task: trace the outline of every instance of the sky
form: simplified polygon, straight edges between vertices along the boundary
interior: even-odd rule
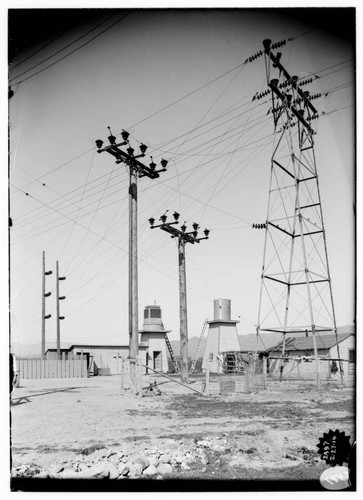
[[[67,297],[61,304],[61,342],[116,344],[128,342],[128,174],[123,164],[117,165],[108,153],[97,154],[96,138],[108,142],[108,126],[119,140],[122,129],[130,132],[130,143],[136,152],[141,142],[148,146],[144,162],[168,160],[168,170],[155,180],[143,178],[138,181],[139,324],[142,329],[143,307],[155,303],[162,307],[163,322],[172,341],[179,338],[179,299],[177,242],[159,229],[150,230],[148,219],[177,211],[190,229],[193,221],[210,230],[210,239],[186,247],[188,318],[189,337],[200,336],[205,318],[213,319],[213,299],[231,299],[232,319],[239,319],[238,334],[255,333],[265,232],[253,229],[252,224],[266,221],[273,128],[270,99],[252,100],[254,94],[268,89],[263,57],[244,65],[247,58],[262,49],[263,39],[286,40],[281,61],[290,74],[315,79],[306,89],[329,94],[313,102],[321,116],[314,122],[316,154],[337,326],[352,324],[355,318],[355,75],[354,34],[342,10],[292,9],[121,10],[65,11],[11,16],[16,51],[8,74],[13,95],[9,101],[10,149],[9,157],[10,253],[11,342],[29,344],[41,341],[41,306],[42,254],[45,250],[46,268],[54,273],[46,278],[46,290],[53,293],[46,301],[46,312],[53,315],[46,323],[46,343],[56,341],[55,302],[55,265],[59,260],[61,294]],[[35,23],[40,29],[30,34],[25,27]]]

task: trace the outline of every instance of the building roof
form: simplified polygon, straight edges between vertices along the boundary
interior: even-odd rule
[[[287,337],[285,341],[285,351],[309,351],[314,349],[313,336],[307,337]],[[328,350],[337,344],[336,337],[334,334],[330,334],[326,335],[316,335],[316,341],[317,349],[319,350],[324,349]],[[343,341],[350,336],[355,334],[351,333],[347,333],[343,334],[337,334],[338,342],[339,343]],[[283,343],[282,341],[274,346],[269,348],[268,351],[281,351]]]
[[[79,343],[75,344],[65,343],[61,343],[60,347],[61,351],[70,351],[73,349],[92,349],[97,348],[122,349],[128,349],[130,345],[126,344],[119,344],[115,345],[107,344],[106,345],[100,344],[81,344]],[[51,351],[56,351],[57,347],[51,346],[46,348],[46,352]],[[143,348],[147,347],[144,342],[139,342],[139,348]]]

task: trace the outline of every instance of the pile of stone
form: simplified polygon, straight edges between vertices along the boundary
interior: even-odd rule
[[[209,462],[208,451],[223,454],[229,452],[226,439],[213,437],[200,440],[182,440],[178,441],[167,440],[162,447],[154,448],[146,447],[120,450],[104,448],[96,450],[89,454],[79,454],[72,458],[59,461],[48,468],[41,468],[33,464],[13,467],[13,477],[20,476],[24,477],[70,479],[105,479],[118,480],[130,478],[142,478],[161,479],[170,477],[176,471],[186,471],[197,468],[203,472]]]

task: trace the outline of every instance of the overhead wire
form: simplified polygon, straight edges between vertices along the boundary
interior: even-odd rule
[[[52,67],[87,45],[100,36],[104,33],[109,30],[122,21],[129,15],[130,15],[131,11],[129,11],[116,21],[96,35],[89,40],[84,43],[58,59],[44,68],[34,73],[29,76],[22,79],[23,80],[13,82],[13,80],[9,80],[12,85],[18,85],[27,81],[37,75]],[[15,81],[20,75],[16,76],[18,77],[14,77]]]

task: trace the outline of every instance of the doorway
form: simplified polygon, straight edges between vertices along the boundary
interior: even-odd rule
[[[160,351],[153,351],[153,368],[156,370],[161,371],[162,369],[162,352]]]

